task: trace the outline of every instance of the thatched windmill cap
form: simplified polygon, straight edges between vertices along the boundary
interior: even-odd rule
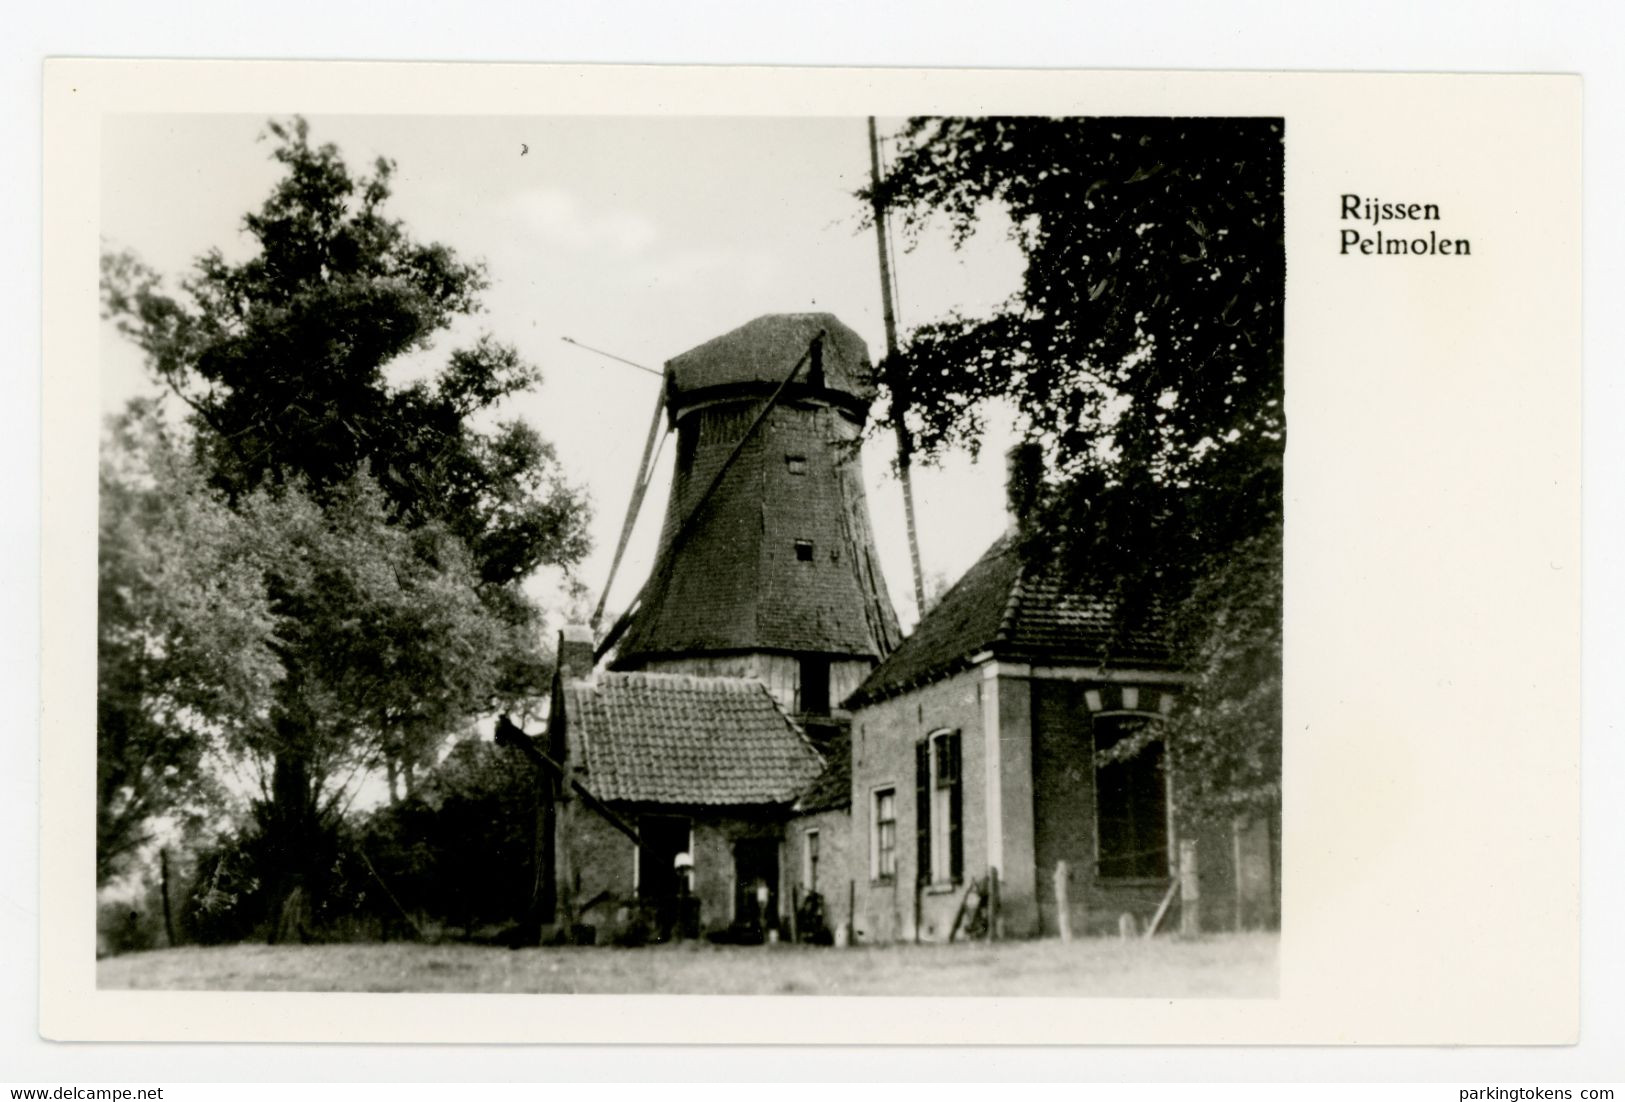
[[[810,362],[803,364],[795,382],[803,396],[813,391],[820,397],[848,406],[863,418],[875,396],[874,373],[865,341],[854,331],[830,313],[766,314],[666,361],[667,407],[674,417],[680,409],[698,402],[727,397],[733,392],[770,391],[777,387],[821,330],[824,334],[821,379],[814,378]]]

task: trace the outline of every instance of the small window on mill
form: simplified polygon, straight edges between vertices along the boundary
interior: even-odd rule
[[[802,562],[811,562],[813,559],[813,543],[808,540],[796,540],[794,544],[796,559]]]
[[[792,475],[805,475],[807,472],[807,460],[805,456],[797,455],[786,455],[786,464],[788,473]]]

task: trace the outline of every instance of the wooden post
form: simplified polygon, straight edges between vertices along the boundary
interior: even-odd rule
[[[1143,935],[1147,940],[1154,936],[1169,908],[1173,898],[1179,889],[1179,880],[1175,877],[1171,882],[1160,903],[1145,930]]]
[[[420,940],[424,939],[424,931],[413,916],[404,907],[378,872],[364,849],[358,849],[357,852],[368,870],[384,892],[386,897],[411,928]]]
[[[999,874],[996,867],[990,867],[988,878],[987,925],[987,940],[992,943],[998,939],[999,903]]]
[[[792,881],[790,888],[789,935],[791,944],[799,943],[798,929],[799,893],[799,886]]]
[[[856,933],[855,920],[855,880],[849,880],[849,893],[847,927],[848,937],[847,942],[849,948],[855,946]]]
[[[1057,922],[1059,934],[1063,943],[1069,943],[1071,939],[1071,928],[1068,895],[1068,867],[1065,860],[1057,861],[1054,877],[1054,888],[1057,910]]]
[[[1179,844],[1179,869],[1181,912],[1181,933],[1186,936],[1194,936],[1201,933],[1197,843],[1195,839],[1182,839]]]
[[[905,525],[911,560],[912,577],[917,608],[922,617],[926,609],[926,603],[911,476],[912,443],[903,416],[906,406],[894,377],[887,377],[893,384],[891,389],[897,446],[896,465],[904,500]],[[887,345],[887,358],[881,361],[883,369],[892,368],[898,351],[890,258],[888,253],[886,211],[879,195],[880,182],[879,147],[875,116],[869,116],[868,123],[871,166],[872,210],[877,237],[882,293],[883,319]]]
[[[1240,932],[1245,927],[1243,835],[1245,819],[1237,815],[1231,821],[1232,849],[1232,879],[1234,910],[1234,929]]]
[[[160,862],[162,907],[167,946],[172,948],[176,945],[176,941],[171,911],[169,865],[167,848],[160,848]]]
[[[948,940],[951,944],[955,940],[958,933],[965,921],[969,907],[969,901],[975,889],[975,881],[970,881],[966,887],[951,927]]]

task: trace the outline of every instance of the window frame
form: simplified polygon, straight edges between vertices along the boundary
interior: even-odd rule
[[[870,879],[877,884],[895,882],[897,867],[897,786],[892,783],[872,788],[870,799]],[[891,810],[890,818],[881,819],[882,801],[889,798]],[[889,844],[884,844],[882,825],[890,825]],[[885,867],[888,856],[890,867]]]
[[[817,891],[817,878],[818,866],[821,856],[821,839],[820,828],[812,827],[805,830],[803,834],[802,855],[802,878],[804,890],[810,893]]]
[[[829,655],[808,653],[797,656],[796,712],[801,715],[825,717],[832,715],[834,703],[834,695],[831,690],[834,664]],[[809,683],[820,684],[820,692],[815,694],[812,703],[822,705],[817,708],[810,706],[806,689]]]
[[[927,774],[925,788],[928,806],[924,821],[926,837],[925,852],[926,862],[921,881],[931,887],[956,887],[963,879],[963,739],[958,728],[937,728],[924,737]]]
[[[1161,882],[1171,876],[1175,837],[1170,820],[1172,801],[1170,772],[1167,767],[1167,744],[1162,732],[1164,715],[1138,710],[1120,709],[1091,713],[1089,726],[1094,860],[1095,877],[1099,881],[1119,884]],[[1099,736],[1102,722],[1115,723],[1126,720],[1142,720],[1156,733],[1152,740],[1159,755],[1155,768],[1159,777],[1158,792],[1160,814],[1148,816],[1146,825],[1154,824],[1161,837],[1163,861],[1156,873],[1141,870],[1107,873],[1103,862],[1124,860],[1123,856],[1106,854],[1103,848],[1101,785],[1101,770],[1116,765],[1126,765],[1130,762],[1099,762],[1098,756],[1102,749]],[[1113,744],[1132,734],[1118,734]],[[1142,753],[1149,752],[1149,745]]]

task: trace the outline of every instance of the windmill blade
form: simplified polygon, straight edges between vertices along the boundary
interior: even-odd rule
[[[664,416],[665,396],[663,392],[658,395],[635,482],[607,579],[589,624],[595,632],[601,620],[614,581],[628,545],[649,484],[653,476],[653,461],[657,443],[662,435],[661,428]]]

